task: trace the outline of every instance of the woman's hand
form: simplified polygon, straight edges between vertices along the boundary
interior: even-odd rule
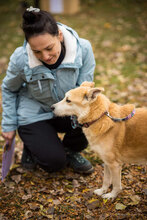
[[[8,132],[2,132],[2,135],[6,142],[7,141],[9,145],[10,146],[11,146],[13,138],[15,137],[16,133],[16,131],[12,131]]]

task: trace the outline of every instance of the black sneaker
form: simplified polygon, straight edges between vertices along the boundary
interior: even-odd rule
[[[72,168],[73,168],[74,171],[78,173],[89,174],[91,174],[94,170],[93,166],[92,165],[88,160],[83,157],[82,156],[80,153],[76,152],[71,152],[71,151],[67,153],[67,157],[68,165]]]
[[[23,167],[28,170],[34,170],[36,167],[36,163],[33,157],[29,151],[24,147],[23,150],[21,161]]]

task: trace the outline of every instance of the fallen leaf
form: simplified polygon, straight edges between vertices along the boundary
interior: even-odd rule
[[[93,198],[87,202],[89,203],[89,204],[93,202],[97,201],[99,200]]]
[[[15,175],[11,176],[11,179],[14,181],[16,181],[14,182],[18,184],[21,180],[21,175]]]
[[[26,195],[25,194],[22,198],[23,200],[27,200],[31,198],[33,196],[30,194]]]
[[[32,217],[33,215],[32,211],[29,210],[25,212],[25,218],[27,218],[27,219]]]
[[[82,194],[83,193],[90,191],[90,189],[86,189],[82,190]]]
[[[15,170],[17,170],[17,172],[21,173],[21,174],[26,172],[23,168],[19,167]]]
[[[147,194],[147,189],[144,189],[143,191],[145,194],[146,196]]]
[[[2,220],[4,216],[3,213],[0,213],[0,220]]]
[[[54,207],[52,206],[47,209],[47,214],[49,214],[49,215],[54,213]]]
[[[10,181],[8,182],[4,182],[4,185],[9,188],[14,189],[15,183]]]
[[[53,201],[52,197],[51,199],[50,197],[47,201],[50,203],[54,202]]]
[[[61,201],[57,199],[58,200],[53,200],[53,204],[56,205],[62,204],[61,203]]]
[[[80,185],[78,181],[74,179],[72,182],[74,188],[76,188],[80,186]]]
[[[106,204],[108,200],[106,197],[105,199],[103,199],[104,204]]]
[[[117,203],[115,206],[115,209],[118,210],[123,210],[128,206],[125,206],[125,205],[121,203]]]
[[[125,52],[131,50],[131,48],[132,50],[131,45],[123,45],[121,48],[121,50]]]
[[[93,199],[91,200],[90,200],[88,205],[87,206],[88,209],[94,209],[99,207],[99,200]]]
[[[74,189],[67,189],[67,192],[72,193],[73,193]]]
[[[112,45],[112,41],[108,40],[106,40],[101,43],[103,47],[111,47]]]
[[[133,202],[128,203],[128,205],[135,205],[139,204],[140,200],[140,197],[137,195],[133,195],[135,196],[130,196],[130,197],[132,201]]]
[[[29,206],[31,210],[35,210],[34,211],[39,209],[40,207],[40,205],[36,203],[28,203]]]
[[[110,29],[112,27],[110,23],[109,24],[108,22],[104,24],[104,27],[108,29]]]

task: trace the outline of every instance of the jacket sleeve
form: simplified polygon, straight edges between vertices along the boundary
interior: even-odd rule
[[[17,49],[15,51],[10,58],[10,61],[8,67],[7,72],[2,84],[2,106],[3,110],[2,115],[2,128],[3,132],[7,132],[12,131],[17,129],[17,116],[16,112],[17,108],[17,98],[19,90],[23,82],[22,78],[21,77],[21,71],[17,64],[18,63],[19,63],[20,56]]]
[[[84,39],[81,39],[82,53],[82,66],[79,71],[79,78],[78,76],[77,86],[80,86],[81,83],[85,81],[93,81],[94,76],[95,64],[95,60],[93,52],[91,45],[89,41]]]

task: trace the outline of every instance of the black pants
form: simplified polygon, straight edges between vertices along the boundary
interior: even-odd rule
[[[66,163],[66,157],[65,148],[78,152],[82,151],[83,149],[87,147],[88,143],[86,138],[82,131],[82,129],[80,128],[73,129],[71,126],[71,121],[69,117],[61,118],[58,117],[50,120],[41,121],[27,125],[21,126],[18,129],[18,133],[24,144],[24,146],[36,159],[37,163],[41,165],[43,167],[51,171],[56,171],[64,167]],[[58,138],[57,132],[61,133],[65,133],[65,135],[62,141]]]

